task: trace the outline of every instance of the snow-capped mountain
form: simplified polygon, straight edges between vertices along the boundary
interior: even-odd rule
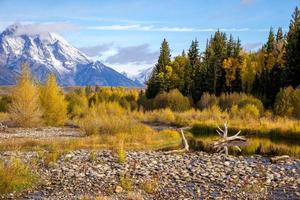
[[[150,67],[150,68],[139,70],[138,74],[134,75],[129,78],[132,80],[137,81],[142,84],[144,85],[149,79],[152,73],[154,67]]]
[[[9,85],[14,84],[20,71],[20,67],[22,63],[27,63],[31,71],[35,78],[42,82],[45,80],[49,73],[54,73],[56,76],[60,84],[65,86],[76,85],[91,85],[114,86],[128,86],[137,87],[141,85],[129,79],[111,68],[107,67],[99,61],[95,62],[88,58],[85,54],[81,52],[66,41],[59,35],[54,33],[32,34],[31,35],[22,33],[19,30],[22,25],[14,24],[3,31],[0,35],[0,85]]]

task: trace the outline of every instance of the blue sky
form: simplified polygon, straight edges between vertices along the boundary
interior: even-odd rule
[[[276,29],[280,27],[287,31],[292,12],[295,7],[300,5],[300,0],[126,0],[27,0],[0,0],[0,30],[4,29],[11,24],[18,22],[25,25],[30,25],[30,29],[38,31],[53,31],[58,32],[66,38],[70,43],[84,51],[88,55],[94,59],[98,59],[119,71],[124,71],[135,74],[138,70],[152,66],[156,61],[161,41],[165,38],[169,41],[173,56],[188,48],[193,38],[199,39],[200,50],[203,51],[207,39],[218,28],[242,40],[242,44],[247,50],[257,48],[266,40],[270,26]]]

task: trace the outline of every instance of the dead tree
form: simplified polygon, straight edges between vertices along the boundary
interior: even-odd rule
[[[219,153],[226,153],[224,154],[228,155],[228,147],[229,147],[233,146],[240,151],[242,150],[238,147],[245,144],[246,142],[246,138],[238,135],[242,132],[240,131],[238,131],[235,135],[231,136],[228,137],[228,129],[227,122],[225,122],[224,125],[224,129],[222,129],[218,126],[216,131],[222,138],[214,143],[213,146]]]
[[[178,150],[167,151],[166,154],[177,153],[181,153],[189,151],[189,147],[188,142],[185,136],[183,131],[188,128],[190,127],[183,127],[185,128],[180,128],[180,130],[182,141],[183,148]]]

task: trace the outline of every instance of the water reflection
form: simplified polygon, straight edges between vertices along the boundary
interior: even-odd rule
[[[233,155],[249,155],[258,154],[267,156],[284,155],[289,155],[293,156],[300,157],[300,140],[291,140],[280,138],[274,138],[263,136],[265,137],[250,136],[252,137],[247,137],[247,144],[241,147],[242,153],[232,148],[229,149],[229,153]],[[189,133],[187,134],[189,143],[192,150],[199,150],[209,152],[215,152],[211,145],[212,143],[221,138],[217,135],[203,135],[199,134],[195,135]]]

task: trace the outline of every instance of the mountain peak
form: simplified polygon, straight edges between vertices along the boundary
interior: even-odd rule
[[[0,84],[14,84],[20,70],[20,65],[24,62],[28,64],[33,74],[37,80],[44,82],[48,75],[49,74],[55,74],[58,80],[61,85],[86,85],[127,86],[139,86],[132,81],[98,61],[94,62],[88,58],[85,54],[70,44],[61,36],[59,34],[45,31],[36,27],[36,31],[32,29],[32,25],[28,26],[19,24],[13,24],[3,31],[0,36]],[[5,77],[12,77],[9,80]]]
[[[14,35],[17,31],[19,28],[19,27],[23,26],[19,23],[15,23],[9,26],[4,30],[2,34],[9,35]]]

